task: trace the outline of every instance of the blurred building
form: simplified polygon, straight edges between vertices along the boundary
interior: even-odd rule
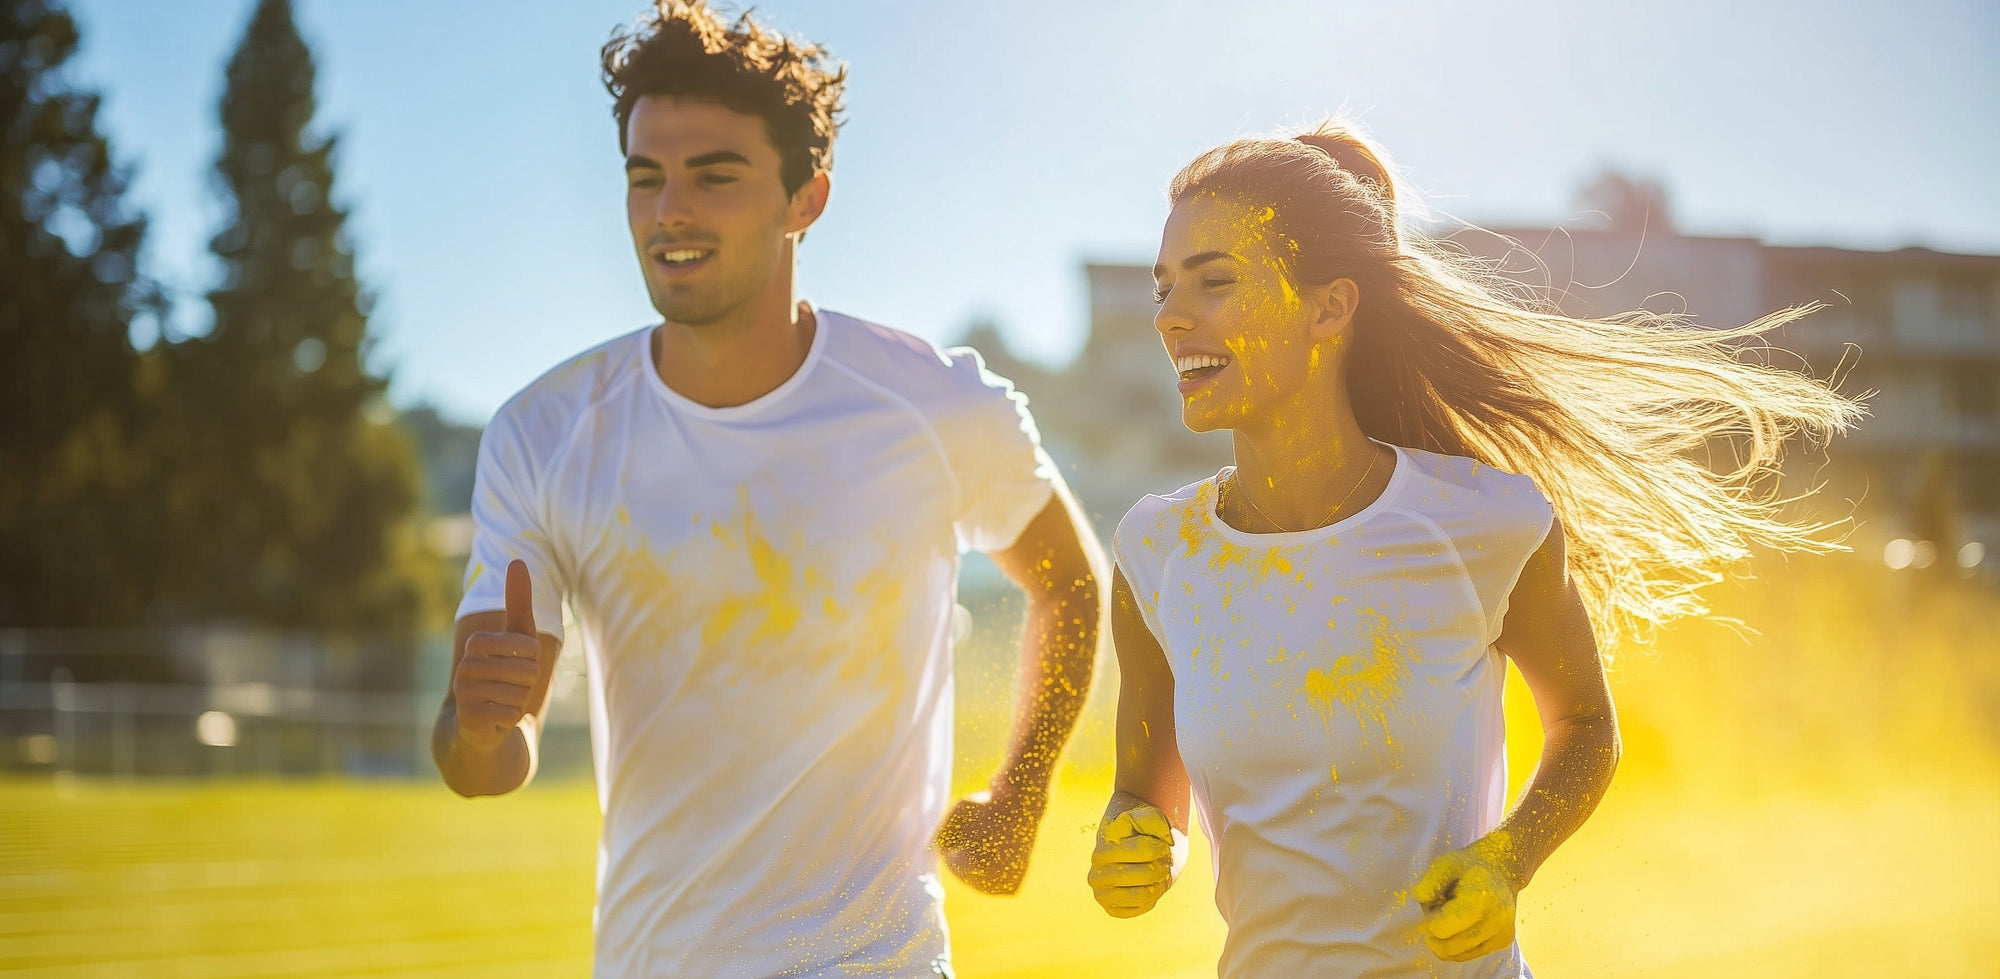
[[[1898,536],[1928,540],[1954,556],[1965,542],[2000,540],[2000,256],[1946,253],[1918,247],[1886,252],[1766,244],[1755,239],[1692,236],[1658,231],[1516,227],[1455,236],[1468,250],[1500,261],[1509,274],[1548,292],[1568,315],[1601,316],[1638,308],[1687,314],[1706,326],[1745,324],[1775,310],[1817,302],[1826,307],[1770,336],[1771,342],[1804,361],[1777,365],[1804,368],[1852,395],[1866,395],[1871,416],[1822,456],[1799,456],[1795,475],[1824,483],[1830,493],[1854,502],[1863,525],[1854,543],[1867,547]]]
[[[1513,227],[1454,235],[1465,250],[1497,261],[1507,274],[1543,290],[1569,315],[1601,316],[1634,309],[1683,313],[1708,326],[1738,325],[1784,307],[1820,301],[1828,306],[1770,338],[1799,359],[1780,366],[1804,367],[1850,394],[1869,393],[1870,418],[1823,454],[1800,454],[1787,474],[1827,485],[1819,513],[1833,517],[1852,510],[1863,522],[1852,541],[1858,549],[1879,549],[1891,538],[1934,540],[1940,561],[1951,561],[1967,542],[2000,542],[2000,256],[1945,253],[1918,247],[1889,252],[1770,245],[1752,238],[1692,236],[1661,229],[1655,220],[1653,229]],[[1182,429],[1175,382],[1154,329],[1151,270],[1137,265],[1088,264],[1090,335],[1076,362],[1056,370],[1018,360],[990,326],[976,327],[966,339],[1029,395],[1044,437],[1105,537],[1134,500],[1211,474],[1229,458],[1226,435],[1195,436]]]

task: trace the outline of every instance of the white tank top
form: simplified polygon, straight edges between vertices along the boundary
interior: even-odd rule
[[[1494,645],[1520,570],[1551,529],[1552,508],[1530,479],[1467,459],[1396,447],[1396,467],[1380,499],[1331,526],[1299,533],[1248,535],[1215,517],[1216,478],[1142,500],[1124,517],[1113,540],[1117,560],[1174,674],[1176,734],[1214,860],[1216,903],[1228,926],[1220,976],[1516,977],[1529,975],[1517,946],[1460,965],[1437,958],[1420,939],[1422,910],[1408,893],[1433,857],[1473,842],[1503,818],[1506,786],[1502,697],[1505,661]]]

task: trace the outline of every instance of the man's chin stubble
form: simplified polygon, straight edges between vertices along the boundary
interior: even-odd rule
[[[695,327],[707,326],[723,318],[732,307],[727,304],[712,302],[695,302],[677,298],[665,299],[655,293],[651,298],[655,309],[666,321],[681,325]]]

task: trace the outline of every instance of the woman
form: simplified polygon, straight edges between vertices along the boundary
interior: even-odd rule
[[[1099,832],[1089,880],[1107,912],[1127,917],[1148,911],[1179,873],[1191,792],[1213,846],[1217,903],[1228,925],[1221,976],[1528,976],[1514,937],[1514,899],[1548,855],[1588,817],[1610,781],[1621,748],[1599,650],[1678,615],[1703,611],[1693,593],[1756,545],[1824,549],[1823,527],[1781,521],[1767,486],[1786,436],[1844,430],[1861,409],[1810,378],[1741,361],[1742,341],[1801,314],[1791,310],[1735,330],[1704,330],[1664,316],[1577,321],[1546,309],[1398,225],[1393,182],[1378,153],[1350,128],[1328,125],[1293,139],[1241,139],[1204,154],[1176,176],[1158,262],[1158,327],[1178,375],[1190,430],[1231,429],[1236,463],[1209,479],[1135,504],[1116,532],[1114,636],[1121,666],[1116,789]],[[1506,812],[1502,706],[1506,656],[1528,681],[1547,736],[1540,763],[1519,803]],[[1718,474],[1695,457],[1725,446],[1743,453],[1742,465]]]

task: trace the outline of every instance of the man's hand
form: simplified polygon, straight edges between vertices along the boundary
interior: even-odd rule
[[[1003,787],[973,795],[958,802],[937,832],[935,842],[946,866],[964,883],[983,893],[998,895],[1016,894],[1024,878],[1037,831],[1047,803],[1048,791],[1046,785],[1011,785],[1009,780],[1001,779]]]
[[[469,636],[452,678],[452,693],[455,704],[459,738],[476,749],[491,751],[507,738],[533,706],[530,701],[539,679],[542,648],[534,623],[531,579],[525,562],[513,560],[507,570],[505,593],[506,624],[502,632],[476,632]]]
[[[1508,948],[1515,939],[1516,890],[1505,871],[1508,842],[1505,833],[1495,833],[1459,850],[1436,857],[1413,889],[1412,896],[1426,911],[1419,929],[1427,945],[1441,958],[1461,963]]]
[[[1149,911],[1175,881],[1179,858],[1185,847],[1185,836],[1173,828],[1164,813],[1153,805],[1142,805],[1121,813],[1100,825],[1088,879],[1096,899],[1113,917],[1130,918]]]

